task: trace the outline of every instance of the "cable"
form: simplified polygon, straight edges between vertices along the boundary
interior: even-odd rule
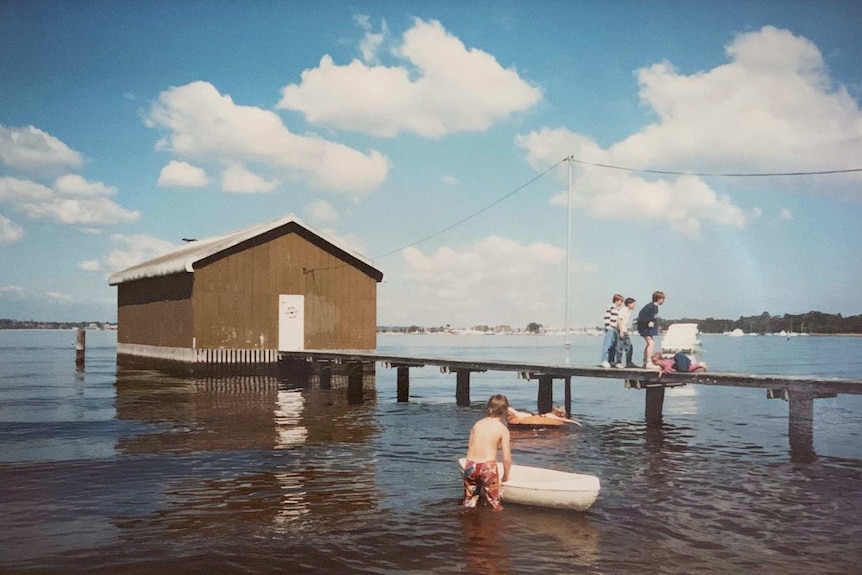
[[[768,177],[821,175],[847,173],[862,172],[862,168],[801,172],[753,173],[719,173],[697,172],[680,172],[676,171],[626,167],[580,160],[572,156],[567,156],[537,175],[533,178],[477,211],[431,234],[411,243],[374,257],[372,261],[387,257],[400,252],[404,249],[418,245],[436,237],[474,218],[519,192],[541,178],[564,162],[569,161],[583,165],[624,171],[664,175],[708,177]],[[332,269],[330,268],[316,268],[320,269]]]
[[[373,260],[384,258],[399,252],[407,248],[412,247],[425,242],[442,234],[462,224],[486,211],[514,195],[536,181],[570,158],[564,158],[537,175],[533,178],[490,204],[471,214],[436,232],[416,241],[386,253],[376,256]]]
[[[579,164],[631,172],[651,173],[652,174],[685,176],[686,175],[702,177],[768,177],[791,176],[802,176],[862,172],[862,168],[800,172],[768,173],[714,173],[680,172],[649,169],[631,168],[605,164],[582,161],[571,156],[562,161],[569,160]]]

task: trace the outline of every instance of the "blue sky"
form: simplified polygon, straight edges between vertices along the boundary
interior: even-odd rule
[[[862,172],[780,177],[697,176],[692,174],[813,172],[862,169],[862,20],[857,2],[139,2],[5,1],[0,11],[0,318],[75,321],[116,319],[116,290],[107,283],[109,274],[182,245],[182,238],[210,236],[291,214],[371,259],[386,275],[379,289],[379,324],[564,326],[568,201],[571,197],[570,325],[596,325],[615,291],[646,304],[653,290],[666,291],[662,316],[734,318],[763,313],[862,313],[858,295],[862,281]],[[602,168],[593,164],[680,173],[676,175]],[[569,197],[567,157],[574,157]]]

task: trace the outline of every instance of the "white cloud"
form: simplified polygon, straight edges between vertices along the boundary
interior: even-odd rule
[[[403,275],[406,281],[402,288],[408,297],[388,298],[380,304],[386,308],[384,315],[397,321],[418,322],[430,325],[457,322],[461,325],[508,323],[512,325],[525,325],[532,321],[545,324],[562,323],[561,294],[563,294],[565,250],[542,242],[524,245],[502,237],[490,236],[460,250],[444,247],[428,255],[416,248],[406,248],[402,253],[406,269]],[[395,305],[404,305],[404,309],[395,309]]]
[[[359,236],[355,234],[343,234],[332,228],[323,227],[318,230],[330,240],[362,257],[366,257],[367,251],[364,240]]]
[[[74,301],[74,298],[70,295],[59,292],[45,292],[44,295],[49,301],[57,303],[69,303]]]
[[[41,184],[28,180],[10,177],[0,177],[0,201],[15,205],[21,203],[37,202],[49,200],[55,196],[55,192],[50,188]]]
[[[67,174],[56,178],[54,185],[54,190],[60,194],[65,196],[82,197],[108,197],[116,194],[116,188],[104,184],[100,182],[92,182],[87,180],[81,176],[76,174]]]
[[[52,188],[32,181],[9,177],[0,177],[0,201],[8,204],[15,210],[35,219],[49,219],[66,225],[105,226],[134,221],[140,216],[139,212],[124,209],[108,197],[115,194],[116,190],[99,182],[92,182],[73,174],[60,177],[54,183]]]
[[[18,128],[0,125],[0,164],[17,170],[30,171],[57,168],[61,169],[78,167],[83,164],[83,157],[58,139],[43,131],[33,126]]]
[[[520,78],[516,70],[503,68],[492,55],[477,49],[468,49],[461,40],[447,33],[439,22],[418,20],[404,33],[401,45],[391,51],[401,66],[367,65],[357,59],[344,66],[336,65],[329,55],[322,56],[319,67],[303,71],[301,84],[284,86],[278,108],[302,112],[308,122],[384,137],[393,137],[403,131],[434,139],[457,132],[481,132],[514,113],[528,109],[541,100],[541,91]],[[377,39],[366,36],[363,42],[363,57],[370,62],[378,50]]]
[[[209,83],[200,81],[162,91],[146,122],[151,127],[167,129],[168,134],[158,142],[157,148],[169,150],[180,156],[201,161],[215,162],[224,166],[253,163],[286,171],[291,178],[300,177],[314,187],[353,194],[363,194],[372,190],[385,180],[389,169],[389,160],[377,151],[364,154],[347,146],[322,139],[316,136],[302,136],[291,133],[284,125],[277,114],[260,108],[235,104],[230,96],[221,94]]]
[[[24,299],[31,295],[29,291],[19,286],[11,285],[4,286],[0,286],[0,294],[3,298],[14,299]]]
[[[332,225],[338,221],[338,215],[332,204],[324,200],[316,200],[305,206],[305,213],[310,221],[315,225]]]
[[[274,181],[268,181],[257,175],[238,165],[232,165],[225,169],[222,174],[222,189],[227,192],[244,193],[252,193],[269,192],[276,188],[279,182]]]
[[[367,63],[377,63],[378,59],[377,55],[386,38],[390,35],[385,21],[381,22],[381,33],[373,33],[369,17],[364,15],[358,15],[353,18],[357,24],[366,31],[365,35],[359,46],[363,60]]]
[[[729,63],[704,72],[688,75],[678,74],[669,63],[660,63],[638,71],[641,100],[659,115],[659,121],[614,146],[611,151],[613,161],[624,160],[637,167],[645,166],[705,171],[753,171],[774,172],[856,168],[862,155],[862,112],[844,86],[833,87],[820,53],[813,43],[788,31],[766,26],[759,31],[740,34],[726,47]]]
[[[805,38],[768,26],[759,31],[738,35],[726,48],[730,63],[687,76],[676,73],[668,62],[638,70],[641,101],[655,111],[659,120],[604,150],[587,136],[562,129],[543,129],[518,137],[515,142],[526,150],[528,160],[536,170],[544,170],[570,155],[580,161],[633,168],[687,172],[790,172],[856,168],[862,155],[862,112],[843,86],[832,87],[817,47]],[[669,222],[682,233],[697,234],[704,221],[740,229],[761,216],[759,208],[741,208],[730,197],[716,193],[706,181],[695,176],[647,175],[575,163],[575,202],[596,218],[641,218]],[[826,193],[860,196],[860,175],[846,175],[817,181],[781,178],[779,188],[830,186]],[[565,204],[565,196],[558,196],[553,202]]]
[[[761,216],[759,209],[744,209],[735,205],[729,197],[718,194],[699,178],[692,176],[646,179],[629,172],[589,167],[575,164],[572,194],[573,207],[585,210],[593,217],[604,219],[643,219],[669,223],[680,232],[694,236],[698,235],[703,221],[710,221],[719,225],[741,228]],[[562,129],[555,129],[531,133],[517,138],[516,142],[527,151],[529,163],[538,169],[545,169],[562,158],[551,156],[567,149],[576,157],[602,162],[602,151],[589,139]],[[567,192],[563,191],[552,199],[553,204],[565,206],[567,202]]]
[[[78,269],[89,272],[96,272],[101,270],[101,264],[99,260],[86,260],[78,264]]]
[[[193,165],[187,162],[172,160],[161,170],[158,180],[159,187],[172,187],[201,188],[206,187],[209,183],[206,171],[202,168]]]
[[[460,181],[457,177],[449,175],[447,175],[443,177],[443,183],[448,186],[455,186],[461,183],[460,182]]]
[[[23,237],[24,233],[23,229],[12,221],[0,214],[0,245],[15,243]]]
[[[781,208],[778,217],[779,221],[789,221],[793,220],[793,215],[791,211],[787,208]]]
[[[114,234],[109,238],[114,247],[103,260],[104,267],[112,271],[119,271],[175,250],[178,246],[161,239],[145,235],[134,235]]]

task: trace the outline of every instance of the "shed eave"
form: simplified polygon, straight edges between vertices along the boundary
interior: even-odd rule
[[[112,274],[107,281],[112,286],[131,281],[155,277],[162,277],[182,272],[195,273],[195,264],[243,243],[260,235],[289,224],[293,224],[313,235],[318,237],[353,261],[356,266],[380,283],[384,275],[367,259],[300,221],[296,216],[290,214],[275,220],[193,242],[174,251]]]

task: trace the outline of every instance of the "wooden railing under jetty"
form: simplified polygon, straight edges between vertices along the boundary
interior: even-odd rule
[[[757,388],[765,389],[767,398],[787,400],[789,405],[788,431],[791,453],[801,460],[813,455],[813,399],[834,397],[838,394],[862,394],[862,380],[855,380],[798,376],[705,372],[664,374],[660,378],[655,370],[610,368],[588,366],[533,364],[520,362],[491,360],[457,360],[434,357],[414,357],[383,355],[372,352],[355,352],[324,350],[279,351],[279,362],[292,362],[303,361],[315,364],[357,364],[355,369],[347,372],[361,374],[351,379],[348,374],[348,397],[361,398],[362,381],[360,365],[380,362],[386,367],[397,369],[397,402],[407,402],[409,397],[409,368],[414,367],[439,366],[442,372],[456,374],[455,402],[461,406],[470,406],[470,374],[476,372],[505,371],[518,373],[521,379],[538,381],[537,410],[543,413],[551,410],[553,403],[553,381],[561,378],[564,382],[564,406],[567,413],[571,413],[571,377],[584,377],[623,380],[626,388],[645,390],[645,419],[648,426],[661,425],[665,388],[689,384]]]

